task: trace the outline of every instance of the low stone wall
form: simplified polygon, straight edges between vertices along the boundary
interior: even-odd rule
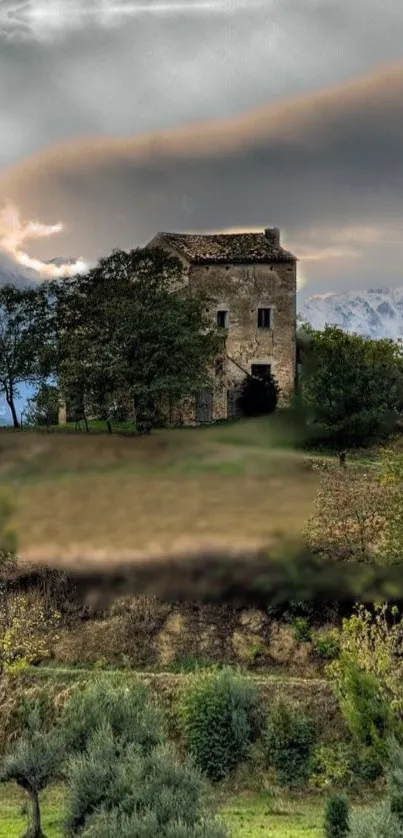
[[[292,627],[270,619],[264,612],[256,610],[237,611],[224,606],[204,606],[196,604],[168,604],[144,597],[117,599],[101,617],[74,623],[60,632],[53,649],[54,658],[62,664],[93,663],[98,661],[118,665],[123,663],[140,668],[184,669],[208,663],[240,665],[253,671],[285,671],[289,674],[312,678],[319,673],[318,662],[312,653],[311,644],[298,642]]]

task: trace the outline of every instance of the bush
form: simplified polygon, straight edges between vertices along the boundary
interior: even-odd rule
[[[344,838],[350,833],[349,814],[349,804],[345,796],[339,795],[334,795],[328,799],[325,810],[325,817],[324,830],[326,838]]]
[[[294,710],[281,702],[277,702],[273,707],[268,717],[267,726],[264,737],[265,739],[268,764],[275,768],[278,781],[282,786],[295,787],[304,785],[308,779],[312,763],[313,748],[315,741],[315,732],[312,720],[308,718],[298,710]]]
[[[94,681],[83,689],[78,687],[64,707],[61,716],[61,723],[65,731],[66,741],[71,752],[82,752],[96,730],[103,725],[109,725],[115,738],[123,745],[134,744],[144,752],[148,752],[163,741],[163,721],[161,713],[153,703],[146,687],[140,682],[127,681],[123,678],[113,678],[101,674],[94,676]]]
[[[46,609],[39,595],[28,596],[21,593],[9,593],[5,592],[0,613],[0,663],[4,672],[11,674],[20,674],[28,666],[49,659],[52,655],[52,647],[58,636],[58,630],[60,622],[60,615],[57,611],[50,612]]]
[[[63,719],[67,734],[73,725],[67,740],[74,751],[66,769],[68,792],[66,829],[69,836],[79,835],[83,838],[106,838],[113,836],[147,838],[226,838],[226,830],[208,813],[201,776],[189,759],[179,763],[172,748],[167,745],[160,726],[160,720],[150,704],[150,697],[140,685],[129,688],[124,682],[111,684],[110,678],[99,678],[95,688],[90,686],[75,695]]]
[[[337,658],[340,652],[340,642],[336,633],[328,633],[316,637],[314,641],[314,651],[318,657],[328,661]]]
[[[352,655],[344,653],[338,660],[329,665],[328,670],[335,680],[335,688],[342,714],[353,738],[358,744],[372,750],[382,764],[387,758],[387,740],[392,731],[392,720],[389,706],[382,696],[379,681],[373,674],[362,670]]]
[[[396,816],[391,812],[389,804],[387,802],[368,810],[356,813],[352,816],[351,821],[350,838],[403,838],[403,830]]]
[[[258,737],[262,724],[262,720],[257,690],[250,682],[228,669],[225,669],[218,673],[201,673],[193,678],[190,686],[182,697],[179,710],[187,748],[199,768],[214,782],[224,779],[237,765],[246,760],[250,746]]]
[[[295,638],[299,643],[308,642],[311,640],[311,630],[308,619],[304,617],[300,616],[301,617],[295,617],[292,622],[292,625]]]
[[[208,814],[203,797],[201,779],[194,767],[189,761],[179,764],[170,748],[165,746],[155,749],[149,756],[142,756],[132,750],[115,766],[115,775],[112,785],[112,794],[92,816],[81,834],[83,838],[107,838],[111,836],[145,838],[227,838],[226,828]],[[82,765],[77,766],[78,771],[73,784],[78,790],[78,783],[89,784]]]
[[[260,378],[248,375],[243,382],[237,404],[239,410],[244,417],[254,417],[271,414],[276,410],[279,394],[280,393],[278,385],[272,374],[269,374],[264,377]]]
[[[356,787],[358,778],[357,775],[357,759],[356,748],[352,743],[340,742],[335,742],[331,744],[319,744],[315,747],[313,757],[313,772],[311,778],[311,784],[318,788],[327,788],[325,787],[339,788]]]

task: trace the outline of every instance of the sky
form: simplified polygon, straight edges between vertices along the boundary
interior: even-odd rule
[[[280,227],[283,244],[299,258],[300,297],[335,291],[402,286],[403,148],[403,11],[400,0],[241,0],[99,0],[0,0],[0,249],[45,278],[50,272],[41,263],[55,256],[73,257],[88,265],[118,246],[127,250],[146,243],[158,231],[197,232],[259,230],[271,225]]]

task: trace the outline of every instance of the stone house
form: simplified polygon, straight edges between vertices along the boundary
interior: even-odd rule
[[[276,378],[282,393],[282,402],[286,401],[294,388],[296,373],[296,257],[281,246],[279,228],[269,228],[260,233],[220,234],[213,235],[170,233],[158,233],[146,247],[161,247],[182,261],[190,288],[205,290],[214,301],[210,309],[211,317],[223,335],[223,350],[215,365],[215,388],[198,393],[193,404],[187,407],[185,423],[207,423],[221,419],[232,418],[236,415],[236,401],[240,385],[247,374],[259,376],[270,370]]]
[[[197,394],[193,403],[186,403],[173,418],[188,424],[203,424],[236,416],[236,403],[240,385],[247,374],[259,376],[270,370],[277,379],[284,403],[293,390],[296,376],[296,257],[281,246],[279,228],[269,228],[259,233],[221,234],[207,235],[203,234],[159,233],[147,244],[147,248],[160,247],[179,258],[183,264],[185,281],[192,288],[205,290],[213,301],[210,310],[211,318],[223,335],[223,350],[213,369],[214,387]],[[64,405],[59,415],[59,422],[66,421],[66,408]]]

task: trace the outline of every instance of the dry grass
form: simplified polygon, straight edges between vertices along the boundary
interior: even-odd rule
[[[301,455],[292,450],[279,448],[266,420],[208,429],[158,432],[148,438],[120,437],[115,435],[0,433],[0,479],[13,487],[16,504],[14,524],[18,533],[21,555],[31,559],[49,555],[64,557],[78,552],[85,555],[101,551],[162,554],[179,546],[257,546],[269,542],[273,535],[284,532],[289,536],[299,532],[310,513],[317,488],[317,477],[306,465]]]

